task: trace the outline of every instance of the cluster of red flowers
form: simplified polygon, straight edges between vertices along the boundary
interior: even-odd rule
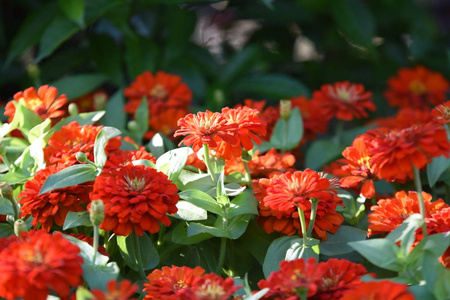
[[[326,232],[335,233],[345,219],[335,210],[338,205],[342,205],[342,201],[337,195],[336,189],[338,188],[337,183],[333,180],[328,179],[321,174],[309,169],[302,171],[279,173],[272,173],[269,178],[263,178],[255,182],[254,188],[259,204],[259,214],[258,223],[269,233],[276,231],[280,232],[285,235],[292,235],[296,233],[302,235],[302,230],[300,222],[298,209],[303,210],[306,220],[306,227],[309,227],[309,220],[311,216],[311,200],[318,201],[317,214],[313,229],[313,234],[321,240],[327,240]]]
[[[172,266],[170,267],[166,266],[155,270],[147,276],[148,282],[144,283],[144,292],[146,292],[144,299],[191,300],[209,300],[213,299],[222,300],[240,299],[233,296],[239,287],[234,285],[234,281],[231,277],[225,279],[213,273],[204,274],[205,270],[198,266],[194,268]]]
[[[170,137],[177,128],[177,121],[188,113],[192,98],[192,93],[188,86],[181,81],[181,77],[176,75],[170,74],[160,71],[154,75],[147,71],[136,77],[135,81],[128,87],[124,89],[124,94],[128,101],[125,105],[125,113],[134,114],[143,99],[147,100],[149,112],[149,129],[144,138],[151,139],[155,133],[160,132]]]
[[[280,270],[275,272],[271,273],[267,280],[261,280],[257,285],[262,289],[267,288],[271,289],[261,299],[265,300],[274,299],[296,300],[301,299],[327,300],[330,299],[376,299],[383,300],[406,299],[414,299],[413,295],[406,291],[407,285],[388,282],[373,282],[371,285],[383,290],[389,289],[390,293],[381,294],[376,290],[369,290],[365,283],[361,281],[361,277],[368,274],[367,270],[363,265],[351,262],[344,259],[329,259],[328,261],[316,263],[314,257],[307,260],[301,259],[290,261],[282,261],[280,264]],[[406,298],[395,298],[401,294]],[[364,295],[364,298],[359,298],[355,295]]]

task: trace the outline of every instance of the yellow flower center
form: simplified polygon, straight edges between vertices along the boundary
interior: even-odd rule
[[[156,84],[152,89],[150,92],[150,95],[153,97],[160,99],[164,99],[167,97],[168,93],[166,89],[160,84]]]
[[[414,80],[409,84],[409,88],[411,92],[417,95],[421,95],[427,92],[425,91],[427,90],[425,85],[422,81],[418,80]]]
[[[134,191],[141,193],[145,186],[145,178],[135,178],[131,179],[127,176],[124,177],[128,187],[133,191]]]

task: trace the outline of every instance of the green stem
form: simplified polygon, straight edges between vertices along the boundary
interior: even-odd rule
[[[160,227],[159,233],[158,234],[157,247],[161,247],[164,241],[164,235],[166,230],[166,226],[165,226],[161,224]]]
[[[136,256],[136,262],[141,279],[146,279],[146,275],[144,270],[143,268],[141,251],[139,237],[134,231],[131,233],[135,250]]]
[[[339,119],[336,125],[336,129],[335,134],[337,140],[337,144],[340,145],[341,145],[342,141],[342,135],[344,127],[344,121]]]
[[[298,206],[300,205],[296,204],[299,215],[300,222],[301,226],[301,228],[303,239],[303,246],[306,246],[307,244],[307,240],[306,225],[305,216],[303,210]]]
[[[223,273],[222,270],[224,264],[226,249],[227,238],[223,237],[222,236],[221,241],[220,248],[218,265],[217,267],[216,274],[220,274],[219,275]]]
[[[99,239],[99,227],[98,225],[94,225],[93,228],[93,246],[94,252],[93,256],[92,265],[95,266],[97,254],[98,253]]]
[[[311,209],[310,222],[307,231],[307,237],[311,237],[314,226],[317,213],[318,202],[321,200],[313,198],[311,200],[310,198],[311,205]]]
[[[419,205],[420,213],[421,214],[424,221],[422,228],[424,239],[427,235],[427,229],[425,221],[426,215],[426,211],[424,201],[422,194],[422,187],[419,170],[413,164],[414,180],[414,181],[416,189],[418,196]]]
[[[207,165],[208,172],[211,176],[212,179],[215,184],[216,181],[215,174],[213,171],[210,159],[210,154],[209,147],[207,143],[205,143],[203,144],[205,160],[206,167]]]
[[[245,169],[245,181],[247,182],[249,190],[250,189],[252,189],[252,180],[249,168],[247,162],[243,160],[243,164]]]

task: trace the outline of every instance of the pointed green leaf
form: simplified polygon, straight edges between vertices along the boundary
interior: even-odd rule
[[[327,240],[320,243],[320,253],[329,256],[333,256],[345,254],[355,250],[347,244],[350,242],[365,240],[368,232],[354,227],[344,225],[339,228],[339,230],[334,234],[327,233]]]
[[[430,187],[433,187],[439,179],[444,172],[450,168],[450,158],[447,158],[443,155],[439,157],[435,157],[432,162],[427,165],[427,174],[428,180]]]
[[[189,147],[183,147],[171,150],[165,153],[158,158],[156,162],[156,166],[158,170],[163,172],[168,176],[170,180],[175,181],[178,177],[184,167],[188,157],[194,151]]]
[[[258,215],[258,202],[256,198],[249,191],[245,191],[239,195],[232,200],[230,204],[230,208],[228,208],[228,217],[231,218],[238,215],[245,214],[251,214]]]
[[[286,121],[284,118],[280,118],[275,125],[272,135],[270,139],[270,144],[277,149],[285,150],[289,150],[297,147],[303,135],[303,124],[301,116],[297,107],[292,110],[290,118]]]
[[[348,243],[349,245],[363,256],[373,264],[379,267],[390,270],[395,271],[401,271],[403,266],[397,258],[397,252],[399,251],[399,247],[392,241],[388,239],[383,239],[374,239],[362,241],[352,242]]]
[[[128,266],[130,266],[133,270],[138,271],[137,258],[135,249],[136,249],[133,239],[133,235],[135,235],[134,239],[135,238],[139,239],[139,246],[141,254],[142,264],[144,270],[148,270],[156,267],[159,263],[159,255],[154,246],[151,240],[146,233],[141,236],[137,236],[134,232],[127,236],[117,236],[117,242],[121,254]]]
[[[91,227],[92,225],[90,218],[89,212],[85,211],[81,212],[75,212],[69,211],[69,212],[66,216],[65,221],[63,226],[63,230],[65,230],[76,227],[81,226],[87,226]]]
[[[51,85],[57,88],[60,94],[65,94],[70,101],[82,96],[96,89],[101,85],[107,81],[107,77],[101,74],[90,74],[87,73],[83,74],[79,74],[68,76],[51,83]]]
[[[110,139],[118,136],[122,133],[117,129],[113,127],[108,127],[106,126],[101,129],[98,133],[95,140],[94,149],[94,157],[95,163],[99,169],[102,169],[106,162],[107,158],[106,151],[105,153],[105,148],[107,144]]]
[[[198,207],[191,203],[187,201],[178,201],[177,206],[178,210],[177,212],[173,217],[183,220],[188,221],[206,220],[207,218],[207,212],[205,209]]]
[[[193,222],[189,224],[188,230],[187,232],[189,237],[197,235],[197,234],[206,233],[210,234],[216,237],[220,237],[231,238],[229,233],[226,231],[222,229],[210,226],[205,225],[200,223],[195,223]]]
[[[84,0],[58,0],[59,6],[61,10],[65,15],[68,18],[78,24],[78,26],[83,27],[84,25],[84,9],[85,5]]]
[[[66,168],[55,174],[49,176],[44,183],[39,193],[41,195],[52,190],[61,188],[68,187],[87,182],[95,180],[96,176],[96,169],[94,166],[87,164],[78,164]]]
[[[221,216],[225,216],[222,209],[215,199],[210,196],[204,192],[197,190],[187,190],[179,193],[180,198],[208,211],[216,214]]]

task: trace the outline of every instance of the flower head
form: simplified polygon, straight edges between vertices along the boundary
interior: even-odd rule
[[[44,120],[48,118],[54,120],[56,120],[67,114],[63,107],[67,102],[67,98],[64,94],[57,97],[57,88],[46,85],[39,87],[38,92],[33,86],[21,92],[19,92],[14,95],[14,100],[22,104],[29,109],[33,111]],[[4,116],[9,116],[8,122],[12,122],[16,109],[12,101],[11,101],[6,104]]]
[[[137,160],[148,160],[156,164],[156,157],[151,154],[152,153],[145,151],[145,147],[141,147],[137,150],[118,150],[113,152],[108,159],[105,165],[105,169],[112,168],[119,168],[126,165],[131,163]]]
[[[433,121],[433,118],[428,108],[421,108],[403,107],[399,109],[396,115],[388,117],[380,118],[376,119],[375,122],[379,127],[385,127],[395,129],[401,129],[410,127],[413,125],[421,126]]]
[[[32,226],[36,226],[40,223],[43,230],[50,231],[53,225],[63,226],[66,216],[69,211],[77,212],[84,211],[86,206],[89,201],[89,191],[92,190],[92,183],[86,183],[69,187],[58,189],[39,195],[41,189],[48,177],[64,169],[64,165],[53,165],[37,172],[33,179],[26,182],[24,188],[18,196],[19,200],[18,202],[22,205],[20,209],[20,215],[25,216],[29,215],[33,216]]]
[[[417,66],[414,68],[405,68],[399,69],[397,75],[388,79],[388,90],[385,91],[384,95],[391,106],[398,107],[408,107],[421,108],[438,105],[445,102],[447,92],[449,87],[449,83],[440,73],[431,71],[422,66]]]
[[[408,290],[408,285],[406,284],[397,283],[386,280],[376,281],[364,282],[360,283],[357,287],[346,292],[340,300],[353,300],[357,299],[366,300],[364,299],[371,300],[414,300],[415,296],[410,292]]]
[[[268,141],[271,136],[276,123],[280,117],[279,106],[269,106],[265,107],[266,105],[266,101],[257,101],[249,99],[244,100],[244,105],[250,108],[255,109],[259,111],[259,118],[266,122],[266,132],[265,136],[261,137],[264,140]]]
[[[199,277],[194,278],[192,285],[192,291],[195,296],[194,300],[224,300],[233,299],[232,295],[236,293],[238,287],[234,285],[234,280],[231,278],[227,278],[225,279],[220,276],[213,273],[205,274]]]
[[[435,120],[441,124],[446,124],[450,123],[450,101],[448,101],[446,102],[436,106],[432,111],[431,114],[435,119]]]
[[[119,284],[116,280],[110,280],[107,284],[107,290],[103,291],[96,289],[92,290],[92,294],[93,294],[96,300],[134,300],[133,296],[138,290],[139,286],[124,278]]]
[[[155,233],[159,231],[160,226],[159,222],[166,226],[170,225],[170,220],[166,214],[172,214],[177,212],[176,204],[180,198],[177,193],[178,187],[170,181],[166,175],[153,168],[137,165],[128,164],[120,168],[110,169],[96,178],[93,191],[90,195],[91,199],[101,199],[104,203],[104,207],[105,217],[100,227],[105,230],[113,230],[114,234],[126,236],[133,231],[142,236],[146,230],[151,233]]]
[[[319,102],[322,106],[323,110],[322,115],[330,117],[335,116],[340,120],[345,120],[349,121],[356,117],[358,119],[369,116],[366,110],[373,111],[377,108],[376,107],[373,102],[372,96],[371,92],[365,91],[364,86],[360,84],[356,84],[346,81],[342,82],[337,82],[333,84],[322,85],[321,88],[313,93],[313,101]]]
[[[79,255],[80,249],[64,238],[60,232],[50,234],[41,230],[36,231],[22,232],[19,238],[15,236],[0,240],[0,296],[10,300],[21,298],[25,300],[45,300],[52,290],[59,297],[69,296],[70,289],[77,286],[82,283],[82,275],[83,271],[81,265],[83,260]],[[8,247],[1,247],[6,243]]]
[[[335,233],[344,219],[340,214],[335,211],[336,205],[342,205],[342,201],[337,195],[336,190],[338,186],[335,180],[330,180],[326,178],[321,174],[307,168],[305,171],[287,172],[283,174],[272,174],[270,178],[259,179],[258,185],[262,192],[257,195],[259,203],[260,216],[258,221],[268,234],[274,231],[279,231],[286,235],[292,235],[297,232],[301,234],[298,209],[303,210],[306,220],[306,226],[309,227],[309,218],[311,214],[311,204],[310,200],[318,201],[317,214],[313,230],[314,235],[323,240],[327,240],[326,231]]]

